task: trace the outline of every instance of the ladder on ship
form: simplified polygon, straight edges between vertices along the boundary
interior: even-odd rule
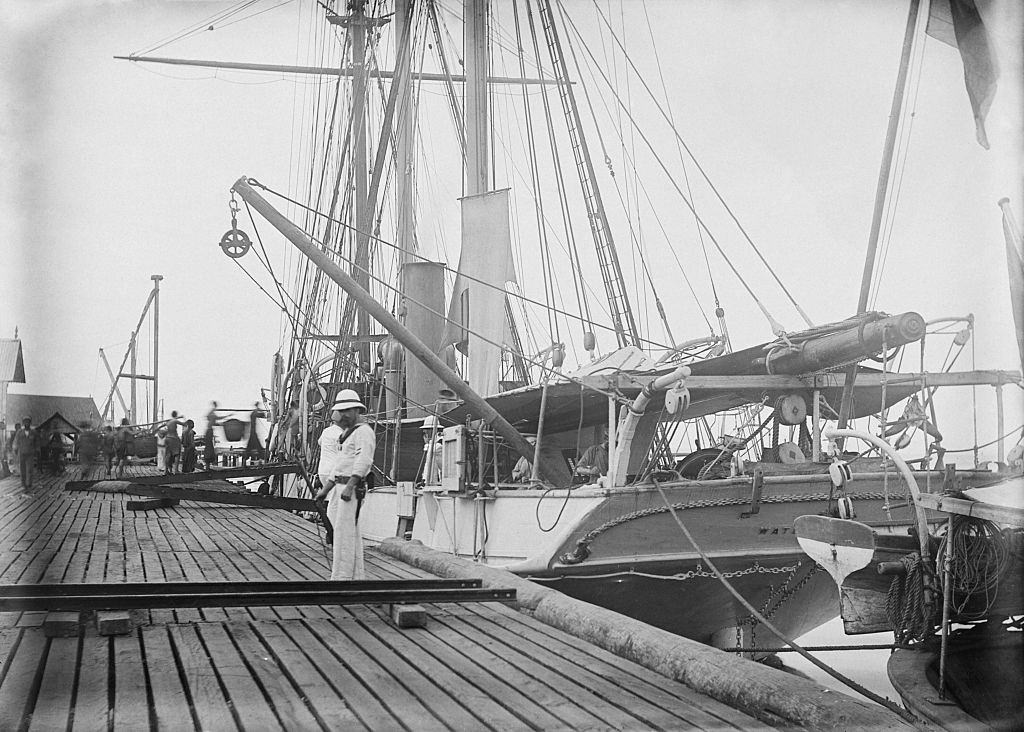
[[[539,5],[541,22],[553,64],[556,86],[566,119],[568,132],[586,207],[604,286],[619,347],[630,345],[641,347],[641,340],[629,300],[612,236],[596,179],[591,158],[584,135],[578,108],[568,76],[568,71],[548,0],[543,0]]]

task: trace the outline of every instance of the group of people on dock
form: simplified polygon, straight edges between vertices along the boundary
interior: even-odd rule
[[[63,471],[65,453],[67,446],[61,432],[54,430],[44,433],[32,425],[31,417],[25,417],[20,424],[10,440],[10,447],[15,456],[22,488],[26,490],[31,489],[36,471],[58,474]],[[126,418],[116,431],[109,424],[102,432],[94,430],[88,425],[83,425],[73,446],[84,471],[88,471],[101,455],[104,459],[107,477],[121,477],[133,451],[134,434]],[[0,421],[0,432],[3,436],[2,450],[4,475],[9,474],[7,455],[8,445],[6,425]]]

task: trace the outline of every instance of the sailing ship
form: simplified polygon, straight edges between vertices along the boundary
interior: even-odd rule
[[[665,336],[646,332],[623,264],[623,240],[637,257],[647,248],[628,216],[646,190],[605,175],[594,149],[594,101],[586,92],[581,69],[614,88],[567,9],[548,0],[507,5],[471,0],[464,7],[464,55],[455,62],[441,4],[398,1],[393,7],[355,0],[327,5],[324,17],[338,42],[332,66],[295,68],[190,61],[202,65],[322,75],[334,79],[313,112],[318,132],[311,146],[317,165],[302,199],[245,176],[232,187],[232,224],[219,243],[226,255],[240,259],[257,246],[237,221],[242,205],[269,222],[304,255],[273,281],[291,330],[290,350],[274,355],[271,371],[271,449],[279,458],[297,458],[315,475],[316,441],[335,393],[351,387],[362,395],[378,428],[378,488],[368,495],[359,520],[365,539],[409,536],[437,549],[504,566],[573,595],[706,643],[754,646],[758,622],[721,585],[719,573],[791,638],[835,616],[835,586],[800,549],[792,526],[799,515],[855,516],[877,531],[899,533],[915,517],[888,461],[822,446],[823,424],[881,416],[883,432],[887,410],[920,393],[928,410],[937,386],[1002,386],[1020,381],[1018,372],[941,372],[893,370],[905,347],[943,339],[961,352],[972,334],[973,319],[930,321],[911,311],[890,315],[860,307],[855,317],[824,325],[807,318],[774,273],[764,281],[786,293],[807,326],[799,331],[782,327],[724,251],[682,178],[704,172],[695,159],[672,171],[652,149],[653,159],[690,212],[701,244],[719,254],[763,313],[772,337],[735,351],[718,297],[705,334],[679,341],[680,324],[668,316],[647,262],[635,267],[643,295]],[[430,238],[443,238],[448,227],[437,212],[416,207],[417,193],[437,185],[446,158],[434,137],[429,175],[420,157],[428,108],[438,100],[453,123],[457,181],[442,197],[459,201],[459,264],[454,268],[419,253]],[[575,477],[583,449],[599,442],[608,438],[607,470],[595,480]],[[606,101],[633,145],[652,145],[627,105],[614,94]],[[611,20],[594,7],[605,40],[632,65]],[[928,433],[929,418],[909,407],[901,427],[908,436]],[[934,437],[925,437],[924,480],[941,478]],[[609,177],[627,213],[615,218],[606,204]],[[533,466],[529,481],[511,481],[513,463],[521,456]],[[670,123],[672,146],[689,150],[657,99],[653,107]],[[968,484],[992,477],[981,467],[961,472]],[[505,131],[523,143],[518,158],[497,133]],[[299,428],[293,441],[287,425],[297,410]],[[633,176],[634,158],[623,143],[623,160]],[[679,531],[677,514],[691,530],[692,542]],[[594,282],[600,282],[604,303],[596,302]],[[280,490],[308,491],[302,482]]]

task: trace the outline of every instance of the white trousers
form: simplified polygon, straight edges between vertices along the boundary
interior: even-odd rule
[[[356,521],[357,502],[354,496],[350,501],[342,501],[339,496],[344,486],[336,485],[331,492],[327,508],[327,515],[332,525],[334,534],[331,580],[356,580],[365,579],[363,548],[360,529]],[[321,482],[326,482],[327,475],[320,475]]]

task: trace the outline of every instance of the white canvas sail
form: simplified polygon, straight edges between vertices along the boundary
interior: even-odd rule
[[[497,394],[500,374],[501,345],[508,341],[508,328],[505,310],[505,283],[516,281],[512,262],[509,216],[509,189],[461,198],[462,248],[458,272],[449,309],[449,320],[443,345],[453,344],[470,357],[466,375],[472,389],[481,394]]]

